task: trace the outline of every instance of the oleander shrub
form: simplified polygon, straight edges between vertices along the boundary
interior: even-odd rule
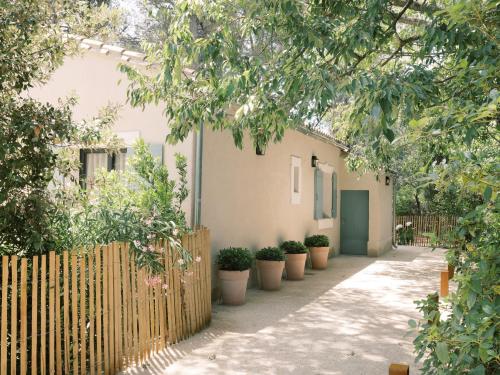
[[[280,247],[285,253],[292,254],[300,254],[307,253],[308,251],[306,247],[305,247],[303,243],[296,241],[284,241],[280,246]]]
[[[244,248],[238,248],[230,247],[219,250],[217,258],[217,263],[220,270],[231,271],[243,271],[248,269],[251,267],[253,260],[253,255],[248,249]]]
[[[279,261],[284,261],[285,259],[284,251],[281,249],[277,247],[266,247],[257,251],[255,256],[257,260]]]
[[[325,235],[314,235],[312,236],[306,237],[304,243],[306,247],[328,247],[329,245],[329,240],[327,236]]]

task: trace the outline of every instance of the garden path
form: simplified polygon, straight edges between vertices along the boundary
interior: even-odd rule
[[[230,375],[248,374],[383,375],[388,373],[389,364],[393,362],[405,362],[411,365],[411,373],[415,373],[414,355],[411,336],[406,335],[408,319],[420,317],[413,302],[439,289],[439,271],[444,269],[443,250],[432,251],[428,248],[400,247],[378,258],[339,256],[330,260],[328,269],[324,271],[307,270],[306,279],[301,282],[284,281],[280,291],[268,292],[252,289],[248,291],[246,304],[237,308],[215,304],[212,323],[210,327],[187,340],[171,347],[156,355],[144,366],[127,370],[129,374]]]

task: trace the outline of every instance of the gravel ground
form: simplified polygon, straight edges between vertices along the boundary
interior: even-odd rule
[[[324,271],[306,270],[306,279],[300,282],[284,281],[280,291],[269,292],[253,289],[248,291],[246,304],[237,308],[214,304],[212,325],[189,339],[159,353],[143,366],[127,370],[126,374],[168,374],[191,375],[220,374],[226,375],[253,374],[373,375],[388,374],[388,368],[391,362],[404,362],[410,364],[412,374],[417,374],[412,345],[412,336],[407,334],[407,320],[419,317],[413,302],[431,292],[439,290],[439,271],[445,267],[442,250],[432,251],[426,248],[400,247],[378,258],[339,256],[330,260],[328,269]]]

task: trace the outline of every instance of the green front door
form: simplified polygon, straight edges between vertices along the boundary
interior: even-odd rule
[[[369,228],[369,192],[366,190],[341,190],[341,222],[340,247],[341,253],[353,255],[367,255],[367,247]]]

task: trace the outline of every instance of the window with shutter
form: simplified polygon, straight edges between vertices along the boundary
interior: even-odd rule
[[[318,229],[333,228],[333,218],[336,218],[337,214],[337,175],[334,171],[333,166],[325,163],[318,163],[318,165],[315,169],[314,174],[314,217],[318,222]]]

